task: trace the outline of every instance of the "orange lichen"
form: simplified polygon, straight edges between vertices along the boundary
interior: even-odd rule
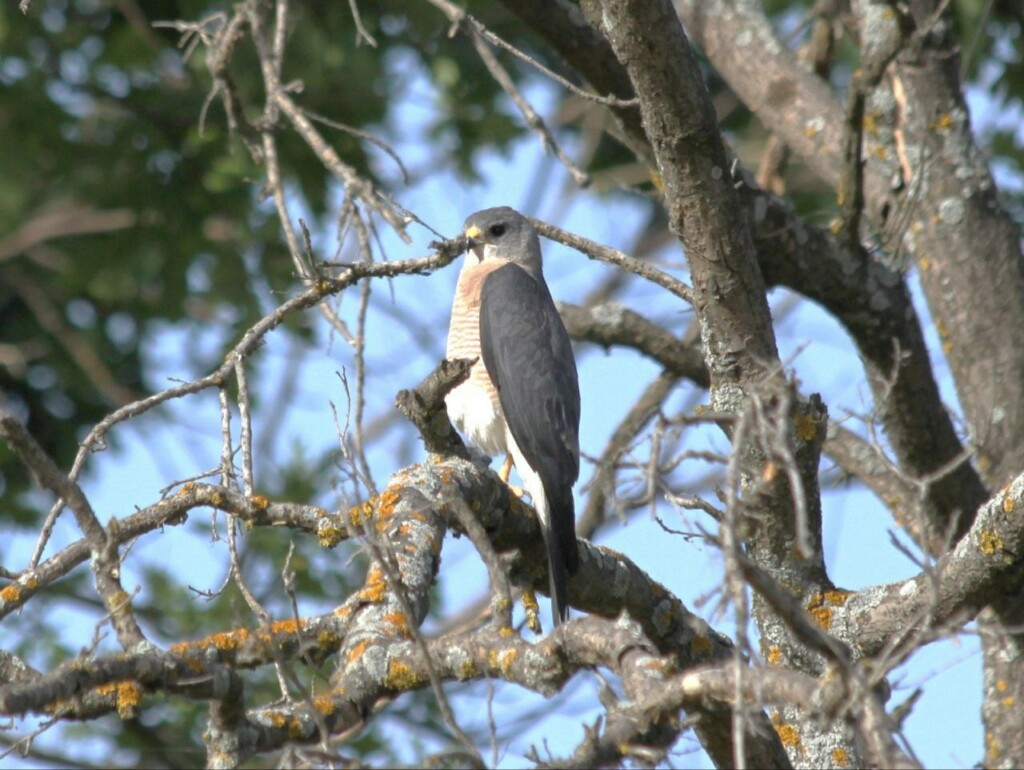
[[[471,659],[464,659],[459,665],[455,672],[457,677],[461,680],[466,680],[476,676],[477,671],[474,661]]]
[[[779,666],[783,658],[781,649],[776,645],[771,645],[768,649],[766,658],[769,664],[773,666]]]
[[[299,619],[288,619],[274,622],[270,626],[270,631],[275,634],[282,633],[294,634],[306,626],[306,621]]]
[[[182,485],[178,492],[175,494],[180,495],[184,495],[191,494],[195,490],[196,486],[195,482],[187,482]]]
[[[387,678],[386,676],[385,684],[388,688],[399,691],[412,689],[420,686],[426,682],[426,677],[413,670],[410,666],[400,661],[392,660],[389,664]]]
[[[329,549],[334,548],[347,534],[343,528],[331,524],[319,526],[317,530],[317,538],[321,547]]]
[[[654,671],[665,674],[669,668],[668,662],[666,660],[654,657],[644,663],[644,668],[648,671]]]
[[[383,599],[386,589],[386,581],[382,570],[375,564],[369,571],[364,587],[360,590],[359,595],[361,600],[373,603],[378,603]]]
[[[114,590],[105,598],[108,611],[112,614],[118,614],[124,612],[128,607],[131,597],[125,590]]]
[[[266,496],[256,494],[250,497],[250,501],[254,507],[260,510],[263,510],[269,507],[270,501]]]
[[[131,680],[122,680],[95,687],[95,692],[101,696],[114,695],[116,710],[121,719],[130,719],[135,717],[141,700],[142,688],[139,684]]]
[[[338,633],[324,629],[318,632],[316,638],[318,647],[324,650],[334,650],[341,644],[342,638]]]
[[[393,516],[396,507],[401,500],[401,494],[390,487],[379,495],[378,516],[379,519],[385,519]]]
[[[832,750],[831,754],[834,765],[838,767],[849,767],[851,764],[848,752],[842,748],[836,748]]]
[[[696,635],[691,642],[691,649],[695,655],[700,656],[710,655],[713,650],[713,645],[710,639],[704,635]]]
[[[511,670],[512,666],[518,655],[516,650],[510,649],[497,654],[499,667],[503,674],[508,675]]]
[[[193,642],[181,642],[170,645],[169,652],[173,655],[180,658],[185,665],[192,671],[198,673],[202,671],[204,667],[201,659],[199,653],[198,645]]]
[[[818,430],[818,425],[816,421],[812,416],[806,414],[802,414],[797,416],[794,426],[796,437],[803,441],[811,441],[816,437]]]
[[[1002,745],[998,738],[991,732],[987,731],[985,735],[986,757],[985,765],[989,765],[993,764],[993,760],[1001,754],[1002,750]]]
[[[816,608],[824,606],[839,607],[844,606],[851,594],[849,591],[838,589],[832,589],[824,592],[817,592],[811,595],[806,606],[808,610],[812,610]]]
[[[989,530],[982,530],[979,534],[979,548],[982,553],[986,555],[992,555],[1004,549],[1005,542],[999,533]]]
[[[505,626],[499,630],[499,636],[506,638],[512,638],[515,634],[514,630],[511,627]]]
[[[1006,708],[1012,708],[1015,704],[1015,698],[1012,696],[1007,696],[1003,698],[1002,697],[1001,702],[1002,706]]]
[[[215,634],[208,638],[210,643],[219,650],[236,650],[251,639],[251,634],[248,629],[241,628],[234,631]]]
[[[822,593],[816,593],[811,596],[806,607],[811,616],[823,629],[828,630],[831,625],[833,614],[832,607],[841,606],[845,603],[848,597],[848,592],[833,590]]]
[[[780,724],[774,727],[783,745],[789,747],[797,747],[800,743],[800,739],[798,731],[792,724]]]
[[[13,602],[18,600],[21,595],[21,588],[16,583],[12,583],[1,590],[0,591],[0,599],[4,602]]]
[[[1014,512],[1016,506],[1016,502],[1014,498],[1010,495],[1006,495],[1003,500],[1002,505],[1002,509],[1005,513],[1009,514]]]
[[[1006,681],[1002,679],[998,679],[995,684],[996,691],[1001,693],[1004,692],[1008,689],[1008,685]]]
[[[369,640],[362,640],[353,647],[348,654],[347,659],[348,664],[350,665],[360,657],[361,657],[369,645]]]
[[[492,669],[500,670],[504,675],[508,675],[517,656],[517,652],[511,649],[507,650],[497,651],[492,649],[488,651],[488,666]]]
[[[404,637],[410,636],[408,620],[405,614],[401,612],[397,612],[384,615],[383,620],[393,627]]]
[[[823,597],[826,603],[837,608],[843,606],[851,595],[850,591],[838,590],[830,590],[825,592]]]
[[[944,113],[931,123],[930,127],[937,130],[951,130],[954,126],[954,118],[948,113]]]
[[[328,696],[318,696],[312,699],[313,706],[324,716],[330,716],[337,709],[337,705],[332,697]]]
[[[123,719],[130,719],[136,717],[142,694],[142,687],[137,683],[133,681],[123,681],[117,684],[116,706],[118,715]]]
[[[347,512],[347,519],[351,527],[357,529],[362,527],[365,521],[372,517],[375,497],[370,500],[358,505],[351,507]]]
[[[279,729],[284,727],[288,720],[286,716],[280,712],[275,711],[271,711],[266,713],[265,717],[271,726]]]
[[[818,607],[810,610],[810,614],[817,624],[825,630],[829,630],[832,620],[832,609],[827,607]]]

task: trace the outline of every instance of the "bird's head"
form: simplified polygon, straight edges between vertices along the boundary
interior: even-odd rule
[[[537,278],[541,277],[541,250],[538,236],[534,228],[525,217],[510,207],[498,207],[482,210],[469,216],[464,225],[464,234],[467,239],[471,253],[480,261],[495,259],[508,260],[522,267]]]

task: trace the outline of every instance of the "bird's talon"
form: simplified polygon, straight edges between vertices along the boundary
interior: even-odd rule
[[[522,602],[525,612],[527,625],[534,634],[541,634],[543,631],[539,615],[539,607],[536,595],[532,588],[525,588],[522,594]]]
[[[499,472],[499,477],[503,483],[508,484],[513,464],[513,459],[511,455],[507,455],[505,460]]]

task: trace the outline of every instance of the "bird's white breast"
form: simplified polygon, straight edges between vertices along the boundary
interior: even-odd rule
[[[505,425],[500,406],[496,408],[489,394],[472,381],[469,380],[453,390],[446,398],[446,404],[449,416],[456,428],[472,443],[491,456],[497,456],[506,453]]]

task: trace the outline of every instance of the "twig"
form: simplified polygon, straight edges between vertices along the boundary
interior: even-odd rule
[[[613,107],[631,107],[637,104],[636,98],[626,100],[611,96],[600,96],[586,91],[549,69],[532,57],[516,48],[493,33],[475,18],[448,0],[427,0],[433,5],[443,12],[453,24],[453,30],[463,25],[468,25],[469,29],[475,32],[490,43],[507,51],[576,95],[586,100]]]
[[[512,100],[521,113],[528,127],[537,133],[545,150],[551,150],[559,161],[563,164],[579,187],[587,187],[591,181],[589,175],[577,167],[575,163],[565,152],[542,118],[537,113],[522,94],[509,74],[488,47],[480,33],[471,28],[468,33],[476,51],[491,75]]]
[[[654,267],[648,263],[630,256],[610,247],[602,245],[539,220],[527,217],[536,230],[545,237],[554,240],[572,248],[592,259],[615,265],[627,271],[643,277],[660,286],[686,302],[693,304],[693,291],[691,287]]]
[[[40,485],[66,502],[88,542],[94,568],[96,589],[102,599],[122,647],[126,650],[138,648],[146,641],[132,611],[130,597],[121,585],[117,538],[109,537],[96,516],[88,499],[79,485],[63,473],[22,424],[0,406],[0,435],[11,450],[34,476]],[[116,527],[115,519],[110,525]]]
[[[364,40],[373,48],[377,48],[377,42],[367,30],[363,24],[356,0],[349,0],[349,4],[356,28],[356,36],[355,41],[357,46]]]

